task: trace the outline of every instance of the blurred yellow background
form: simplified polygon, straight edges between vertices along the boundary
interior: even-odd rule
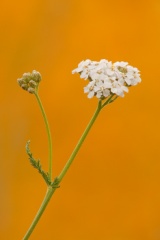
[[[26,140],[31,139],[31,149],[35,157],[40,159],[45,170],[47,170],[47,139],[44,124],[36,100],[33,95],[21,90],[16,81],[23,73],[35,69],[41,72],[43,79],[40,85],[39,93],[47,114],[53,138],[54,155],[53,166],[54,176],[57,176],[64,165],[91,117],[97,105],[97,99],[87,99],[87,95],[83,95],[83,88],[86,83],[76,75],[71,74],[72,69],[76,68],[79,62],[87,58],[98,61],[103,58],[113,61],[125,61],[141,70],[142,83],[132,88],[125,98],[120,98],[102,111],[68,173],[53,197],[39,223],[30,239],[41,240],[160,240],[160,111],[160,102],[159,98],[160,78],[159,56],[160,52],[160,0],[154,0],[117,0],[113,1],[101,0],[97,1],[85,0],[50,0],[6,1],[2,0],[0,4],[1,11],[0,18],[0,50],[1,80],[0,109],[1,113],[0,124],[1,133],[0,138],[1,147],[0,176],[1,193],[0,202],[0,240],[17,240],[22,239],[38,209],[45,194],[46,188],[45,184],[38,173],[29,164],[25,150]]]

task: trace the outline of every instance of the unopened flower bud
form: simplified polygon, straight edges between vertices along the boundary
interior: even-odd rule
[[[38,88],[39,83],[41,80],[41,75],[38,71],[34,70],[33,69],[32,73],[24,73],[22,76],[22,78],[17,79],[17,81],[20,86],[23,89],[29,92],[30,93],[36,93],[36,92]]]
[[[27,84],[31,78],[31,74],[29,73],[24,73],[22,77],[23,81],[24,80]]]
[[[35,81],[31,80],[30,79],[29,84],[30,86],[34,88],[38,85],[37,84]]]
[[[31,87],[29,87],[27,91],[30,93],[33,93],[31,94],[35,93],[35,89]]]
[[[39,83],[41,80],[41,75],[38,71],[34,70],[32,72],[32,78],[35,82]]]
[[[29,73],[25,73],[22,75],[24,79],[25,78],[30,77],[30,73],[28,72]]]
[[[28,85],[26,84],[22,84],[21,86],[24,90],[28,90]]]
[[[18,78],[20,79],[17,79],[18,84],[21,86],[24,82],[22,78]]]

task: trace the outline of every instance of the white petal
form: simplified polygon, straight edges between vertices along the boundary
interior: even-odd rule
[[[89,87],[87,86],[85,87],[84,88],[84,93],[90,92],[89,91]]]
[[[110,95],[110,91],[107,89],[106,88],[103,92],[104,97],[108,97]]]
[[[124,97],[124,93],[122,89],[120,88],[118,89],[117,90],[117,95],[123,97]]]
[[[126,86],[122,86],[123,91],[128,92],[129,92],[129,90]]]
[[[98,91],[96,95],[97,98],[100,98],[102,96],[102,92],[100,91]]]
[[[112,69],[107,69],[107,74],[110,76],[114,75],[114,71],[110,70]]]
[[[129,85],[131,85],[132,82],[131,79],[127,78],[125,78],[125,82]]]
[[[112,86],[111,82],[104,82],[104,87],[107,88],[111,88]]]
[[[90,91],[88,95],[88,98],[92,98],[94,95],[94,91]]]
[[[81,72],[80,78],[82,78],[87,79],[88,77],[88,75],[86,71],[84,72],[85,71]]]
[[[111,92],[116,94],[117,92],[117,88],[111,88]]]

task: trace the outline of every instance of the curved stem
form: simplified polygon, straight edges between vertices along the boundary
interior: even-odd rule
[[[69,168],[77,154],[85,139],[89,132],[89,130],[90,130],[98,115],[101,109],[101,99],[98,104],[98,106],[93,116],[85,130],[76,146],[69,159],[63,169],[58,177],[58,181],[61,182],[62,180]]]
[[[49,153],[48,166],[49,170],[48,171],[50,179],[51,182],[52,180],[52,140],[49,126],[47,118],[42,104],[39,96],[37,92],[36,91],[35,96],[38,102],[40,109],[42,113],[46,128],[48,139],[49,149]]]
[[[48,203],[50,200],[53,194],[56,189],[57,188],[53,188],[49,187],[47,191],[46,195],[41,205],[41,206],[38,211],[31,225],[23,239],[24,240],[28,240],[34,229],[43,213],[46,208],[46,207],[48,204]]]

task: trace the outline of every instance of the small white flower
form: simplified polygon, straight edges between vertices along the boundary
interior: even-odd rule
[[[104,82],[103,81],[99,81],[97,82],[96,83],[96,84],[94,88],[94,89],[96,93],[97,98],[101,98],[102,96],[106,97],[109,96],[110,92],[104,84]]]
[[[89,84],[85,87],[84,88],[84,93],[88,93],[88,98],[92,98],[95,94],[95,83],[96,82],[93,81],[89,82]]]
[[[111,92],[119,96],[124,97],[124,92],[128,92],[128,88],[126,86],[122,85],[120,81],[114,81],[112,84]]]
[[[73,75],[74,73],[78,73],[84,71],[84,69],[88,67],[88,66],[91,61],[92,60],[86,59],[88,60],[83,61],[85,60],[81,61],[78,65],[78,68],[77,68],[72,71]]]

